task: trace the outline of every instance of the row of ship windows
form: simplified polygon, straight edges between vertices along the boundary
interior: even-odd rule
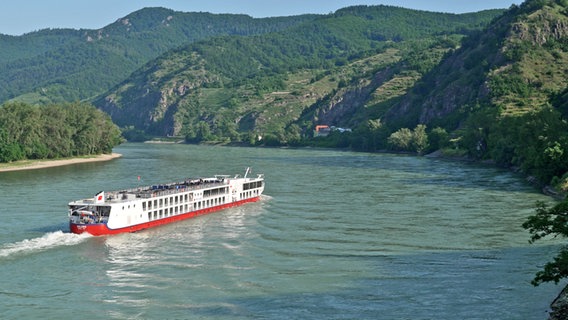
[[[184,195],[179,195],[158,199],[146,201],[142,202],[142,207],[144,211],[159,208],[170,205],[177,205],[180,203],[185,203],[189,202],[193,200],[193,194],[186,194]]]
[[[262,187],[263,181],[254,181],[256,182],[244,183],[243,186],[243,190],[248,190]]]
[[[193,194],[189,194],[179,195],[158,199],[146,201],[142,202],[142,207],[143,211],[147,211],[160,208],[171,206],[176,206],[181,203],[181,204],[186,203],[193,201]],[[208,197],[215,196],[227,192],[226,187],[215,189],[209,190],[205,190],[203,196]],[[259,190],[257,188],[256,190],[248,191],[241,194],[241,199],[249,198],[253,196],[257,196],[259,194]],[[260,181],[249,184],[251,186],[258,187],[262,185]]]
[[[188,204],[177,206],[168,208],[151,211],[148,212],[148,220],[154,220],[168,217],[189,212],[190,208]],[[200,201],[193,203],[193,211],[207,208],[219,205],[224,204],[226,200],[225,196],[220,198],[218,198]]]
[[[142,202],[143,209],[144,211],[149,210],[170,206],[174,206],[180,204],[187,203],[193,201],[193,193],[188,193],[190,194],[179,195],[158,199],[146,201]],[[217,196],[220,194],[224,194],[228,193],[228,187],[215,188],[217,189],[204,190],[203,195],[204,198]]]
[[[189,212],[190,206],[187,204],[168,208],[151,211],[148,212],[148,217],[149,221],[159,219]],[[226,202],[226,197],[222,197],[200,201],[193,203],[192,211],[203,209],[223,204]],[[250,198],[259,195],[259,190],[252,190],[240,194],[242,200],[243,199]],[[145,208],[145,203],[143,203],[143,208]]]
[[[241,198],[241,200],[243,199],[247,199],[252,197],[260,195],[259,194],[259,190],[257,189],[255,190],[244,192],[240,194]]]

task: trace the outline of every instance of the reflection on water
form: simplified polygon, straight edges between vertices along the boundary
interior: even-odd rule
[[[184,296],[173,293],[179,289],[209,291],[225,287],[224,282],[229,278],[237,276],[233,270],[253,269],[253,267],[240,264],[239,259],[248,260],[246,249],[242,248],[243,242],[251,236],[250,228],[256,216],[262,213],[263,201],[268,201],[269,197],[263,197],[260,202],[229,209],[208,215],[132,234],[125,234],[104,238],[107,249],[107,266],[106,273],[112,294],[105,299],[106,303],[121,305],[127,308],[132,308],[152,305],[151,295],[168,287],[168,293],[160,293],[170,296],[172,300],[166,304],[177,305]],[[212,271],[211,275],[207,277],[192,278],[192,273]],[[215,271],[222,270],[224,274],[220,274]]]

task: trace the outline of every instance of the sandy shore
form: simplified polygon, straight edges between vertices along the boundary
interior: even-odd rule
[[[11,163],[0,163],[0,172],[38,169],[54,167],[74,164],[83,163],[93,162],[108,161],[117,158],[121,157],[123,155],[116,153],[110,154],[104,154],[86,158],[75,158],[56,160],[24,160]]]

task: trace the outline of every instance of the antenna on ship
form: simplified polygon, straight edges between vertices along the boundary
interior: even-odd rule
[[[248,167],[247,166],[246,171],[244,176],[245,180],[250,170],[250,167]]]

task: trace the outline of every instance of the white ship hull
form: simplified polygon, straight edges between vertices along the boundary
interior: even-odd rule
[[[96,236],[138,231],[149,228],[182,220],[259,200],[264,190],[264,178],[262,174],[254,178],[247,178],[248,172],[242,177],[217,176],[205,179],[190,179],[180,182],[109,192],[101,192],[93,198],[76,201],[69,203],[69,222],[71,232],[79,234],[86,232]]]

